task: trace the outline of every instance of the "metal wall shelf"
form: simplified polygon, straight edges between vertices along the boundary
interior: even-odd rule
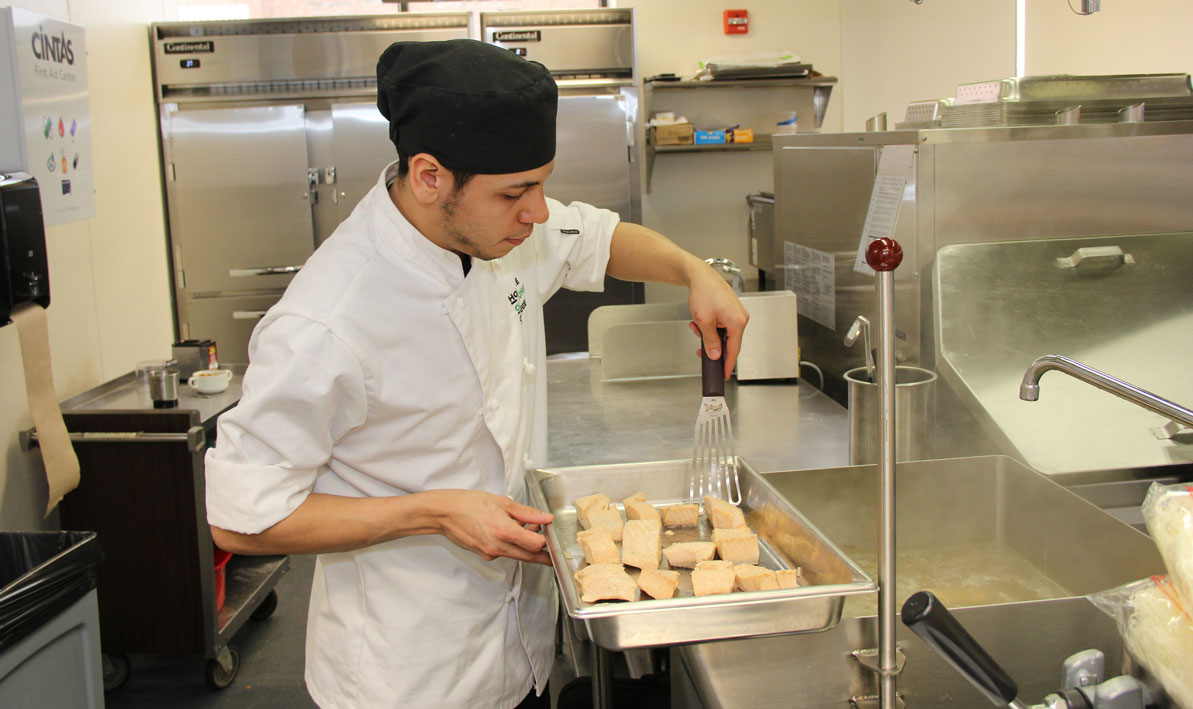
[[[800,115],[812,115],[817,128],[821,127],[832,89],[839,81],[834,77],[704,81],[651,82],[645,86],[645,116],[650,117],[657,102],[655,92],[674,94],[691,104],[694,90],[718,93],[762,89],[772,92],[796,91],[800,95],[795,103],[802,106]],[[773,146],[772,135],[755,131],[754,143],[703,144],[654,146],[643,135],[644,166],[643,184],[646,192],[650,192],[656,155],[707,153],[750,152],[770,151]],[[750,116],[748,110],[755,102],[744,96],[733,112],[720,111],[714,119],[721,119],[720,126],[742,123],[744,127],[751,128],[747,120]],[[760,112],[755,108],[755,118],[760,118]],[[770,123],[760,122],[764,127]]]
[[[714,152],[735,152],[765,150],[769,151],[772,147],[772,135],[755,135],[754,142],[740,143],[706,144],[674,145],[651,146],[656,153],[691,153]]]

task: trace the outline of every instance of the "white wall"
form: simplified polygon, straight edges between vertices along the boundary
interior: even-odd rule
[[[841,44],[843,131],[864,131],[865,120],[881,112],[887,112],[889,129],[902,119],[908,102],[952,96],[959,84],[1007,77],[1015,75],[1015,3],[1011,0],[926,0],[919,6],[907,0],[841,0]],[[1065,4],[1065,0],[1032,0],[1032,4]]]
[[[774,50],[791,50],[826,76],[837,76],[840,71],[840,23],[839,0],[757,0],[749,3],[709,0],[618,0],[617,7],[634,7],[637,11],[639,66],[643,77],[670,72],[686,78],[698,71],[697,60],[711,56]],[[733,259],[749,277],[756,277],[756,271],[748,266],[746,195],[773,189],[773,171],[769,152],[673,154],[656,159],[651,192],[643,197],[644,222],[702,258],[721,257]],[[723,10],[748,8],[750,29],[747,35],[724,35]],[[729,119],[724,125],[697,128],[723,127],[734,123],[734,106],[724,104],[729,98],[706,91],[699,99],[684,98],[688,101],[706,100],[718,105],[708,113]],[[648,301],[686,300],[683,289],[650,284],[646,289]],[[840,101],[835,89],[825,118],[823,131],[840,131],[841,124]],[[810,117],[801,117],[801,126],[811,131]],[[742,115],[750,116],[750,107],[743,107]]]
[[[130,370],[136,361],[167,356],[173,335],[147,32],[148,22],[175,19],[174,0],[13,0],[15,6],[84,25],[87,29],[90,92],[97,191],[95,218],[49,229],[48,238],[53,303],[49,311],[52,357],[60,398],[71,396]],[[1009,0],[927,0],[920,6],[906,0],[757,0],[752,3],[706,0],[619,0],[618,5],[638,8],[640,66],[643,74],[691,73],[698,57],[743,51],[791,49],[825,74],[838,76],[823,130],[861,130],[867,117],[886,110],[893,126],[908,101],[952,95],[959,83],[1014,75],[1014,3]],[[1031,74],[1189,71],[1193,50],[1183,31],[1193,23],[1193,8],[1183,0],[1105,0],[1101,13],[1088,17],[1073,16],[1064,0],[1030,0],[1027,15],[1027,72]],[[702,256],[725,256],[745,264],[746,194],[773,186],[769,153],[672,155],[657,162],[652,193],[644,197],[644,221]],[[0,446],[0,529],[29,529],[41,526],[46,486],[38,454],[19,451],[16,433],[30,426],[15,328],[0,328],[0,364],[9,375],[0,379]],[[751,32],[744,36],[724,36],[721,31],[721,11],[742,6],[750,10]],[[683,292],[649,287],[650,300],[676,299]]]
[[[173,0],[17,0],[10,5],[84,26],[86,31],[96,202],[96,217],[46,229],[52,302],[48,311],[53,369],[59,398],[69,397],[132,369],[136,361],[168,355],[173,338],[166,245],[149,57],[148,22],[173,18]],[[4,454],[0,461],[0,529],[32,529],[54,524],[40,520],[47,493],[39,454],[19,451],[17,432],[32,425],[26,402],[16,327],[0,328],[0,365],[8,375],[0,380],[0,429]]]
[[[1074,15],[1062,0],[1031,0],[1027,5],[1026,73],[1030,75],[1055,74],[1165,73],[1172,72],[1188,73],[1193,71],[1193,45],[1189,38],[1189,29],[1193,24],[1193,5],[1186,0],[1104,0],[1101,11],[1089,16]]]

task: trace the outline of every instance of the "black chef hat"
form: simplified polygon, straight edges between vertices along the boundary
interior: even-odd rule
[[[507,50],[472,39],[394,43],[382,53],[378,63],[378,109],[390,121],[390,138],[407,156],[427,152],[451,170],[477,174],[507,174],[539,168],[554,159],[556,140],[557,87],[546,67],[524,59]]]

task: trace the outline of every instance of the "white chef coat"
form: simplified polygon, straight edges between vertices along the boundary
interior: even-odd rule
[[[617,214],[578,203],[567,206],[548,199],[549,219],[508,256],[490,261],[475,260],[466,278],[458,256],[433,244],[404,219],[385,190],[392,165],[347,219],[317,251],[253,333],[240,405],[220,417],[217,445],[206,457],[208,519],[215,527],[257,534],[288,516],[312,492],[349,496],[393,496],[446,487],[482,490],[527,502],[524,469],[546,461],[546,385],[542,303],[558,289],[601,290]],[[549,567],[502,558],[488,563],[437,534],[395,540],[352,552],[318,555],[308,621],[305,677],[311,696],[323,707],[514,707],[535,686],[541,692],[551,669],[557,600]]]

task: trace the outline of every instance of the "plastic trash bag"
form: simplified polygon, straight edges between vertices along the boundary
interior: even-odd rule
[[[1169,578],[1175,587],[1186,608],[1193,606],[1193,485],[1182,484],[1168,485],[1153,482],[1142,505],[1142,513],[1150,533],[1165,563]],[[1193,655],[1188,660],[1193,666]]]
[[[1165,576],[1153,577],[1087,596],[1095,606],[1115,619],[1118,630],[1132,656],[1157,678],[1171,697],[1185,707],[1193,707],[1193,622],[1169,578]]]
[[[7,649],[45,624],[96,587],[96,568],[103,559],[95,532],[0,532],[0,651]]]

